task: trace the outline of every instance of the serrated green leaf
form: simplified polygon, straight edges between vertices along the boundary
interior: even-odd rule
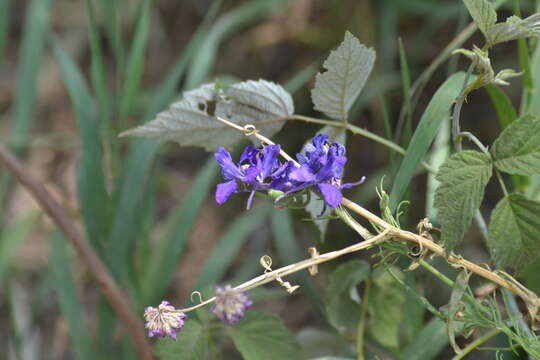
[[[494,160],[495,167],[500,170],[511,174],[526,175],[531,175],[540,173],[540,118],[532,115],[525,115],[510,124],[499,136],[495,141],[490,151]]]
[[[466,77],[465,73],[460,72],[454,74],[443,83],[435,93],[425,110],[410,142],[405,155],[401,163],[390,193],[390,210],[395,211],[412,179],[423,158],[429,149],[443,122],[448,116],[451,107],[461,90]],[[474,81],[476,77],[470,76],[469,83]]]
[[[520,269],[532,261],[538,258],[540,254],[540,238],[538,235],[538,229],[540,229],[540,203],[538,202],[526,199],[523,195],[517,194],[510,194],[502,199],[497,205],[492,214],[488,230],[489,235],[487,243],[492,257],[499,266],[510,266],[516,269]]]
[[[243,319],[237,324],[227,328],[227,332],[231,337],[237,349],[242,355],[245,360],[264,360],[287,359],[297,359],[299,347],[293,335],[283,324],[281,320],[277,316],[261,312],[248,311]]]
[[[208,151],[213,151],[219,146],[230,146],[235,144],[245,137],[243,133],[216,120],[213,116],[219,116],[240,125],[253,124],[269,138],[281,129],[287,117],[291,116],[294,111],[292,98],[280,85],[264,80],[258,81],[247,81],[233,85],[223,93],[215,90],[215,84],[206,84],[197,89],[185,92],[182,100],[172,104],[169,109],[157,115],[156,119],[134,129],[124,132],[120,136],[129,135],[150,137],[162,140],[174,140],[183,146],[198,146],[203,147]],[[263,121],[281,117],[282,121],[264,123]]]
[[[499,23],[493,26],[487,36],[488,42],[491,45],[522,38],[532,37],[536,37],[540,36],[540,13],[537,13],[527,18],[522,19],[517,16],[511,16],[503,23]]]
[[[452,155],[440,168],[435,179],[441,183],[435,193],[434,204],[438,212],[438,220],[442,226],[442,240],[447,250],[451,250],[460,242],[471,223],[474,214],[479,207],[483,198],[485,188],[492,173],[492,167],[491,158],[487,155],[476,151],[466,150]]]
[[[180,333],[178,333],[176,341],[171,339],[163,339],[158,341],[155,348],[156,355],[162,360],[205,360],[209,359],[211,350],[209,340],[209,329],[204,325],[198,321],[194,320],[187,320],[184,327]]]
[[[331,118],[346,121],[348,117],[348,112],[364,86],[372,70],[375,59],[375,53],[373,49],[368,48],[361,44],[357,38],[347,31],[343,41],[336,50],[332,51],[322,66],[328,71],[321,73],[317,73],[315,86],[311,93],[315,110],[321,111]]]
[[[463,0],[464,3],[477,26],[487,39],[497,20],[497,15],[495,10],[493,6],[490,1],[486,0]]]
[[[372,337],[382,345],[389,348],[399,348],[399,329],[404,316],[403,307],[406,297],[402,289],[398,283],[387,270],[381,267],[375,270],[373,276],[373,285],[368,302],[368,313],[370,316],[368,324],[368,329]],[[397,268],[392,268],[392,271],[399,276],[403,275]]]
[[[341,333],[354,333],[357,328],[361,313],[360,304],[351,298],[350,292],[355,286],[368,279],[371,271],[369,263],[359,260],[351,260],[349,262],[339,265],[330,276],[328,289],[326,299],[327,316],[330,323]]]

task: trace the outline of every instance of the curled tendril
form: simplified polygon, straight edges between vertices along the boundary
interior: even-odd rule
[[[272,272],[272,259],[271,257],[267,255],[263,255],[260,259],[260,263],[263,267],[265,269],[264,272],[266,274]],[[280,276],[276,276],[275,280],[282,286],[284,287],[289,294],[291,294],[300,287],[297,285],[292,286],[290,282],[288,282],[284,281]]]
[[[252,136],[256,134],[257,132],[257,130],[255,126],[251,124],[246,124],[245,126],[244,124],[243,131],[245,136]]]
[[[312,259],[315,259],[319,257],[319,253],[315,247],[311,247],[307,249],[309,250],[308,251],[311,256]],[[311,276],[313,276],[317,275],[318,271],[318,267],[316,264],[309,267],[308,270]]]
[[[197,302],[194,300],[194,296],[198,296],[198,303],[200,304],[204,302],[202,296],[202,294],[198,291],[193,291],[190,296],[191,301],[194,303]]]

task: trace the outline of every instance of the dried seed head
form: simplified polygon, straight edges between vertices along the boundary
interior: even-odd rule
[[[214,313],[219,317],[221,321],[230,324],[235,324],[243,317],[245,313],[253,304],[248,295],[244,292],[234,289],[229,284],[224,287],[216,286],[216,295],[215,303],[211,310]]]
[[[184,327],[184,319],[186,318],[186,314],[182,312],[176,312],[174,307],[167,301],[162,301],[160,305],[157,308],[153,307],[149,307],[145,308],[144,317],[146,322],[145,327],[148,331],[148,336],[150,337],[157,336],[161,338],[168,336],[176,340],[176,334]]]

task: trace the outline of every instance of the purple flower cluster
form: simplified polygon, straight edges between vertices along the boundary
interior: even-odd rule
[[[150,306],[145,308],[144,316],[145,320],[145,327],[147,328],[149,337],[158,336],[156,337],[163,338],[168,336],[176,340],[176,334],[183,328],[186,315],[185,313],[177,311],[168,301],[162,301],[160,305],[156,308]]]
[[[216,286],[216,297],[214,305],[211,310],[223,323],[233,324],[237,323],[245,314],[245,313],[253,304],[248,295],[244,292],[234,289],[229,284],[224,287]]]
[[[347,159],[345,155],[345,147],[337,142],[328,142],[328,135],[318,134],[304,148],[302,153],[296,155],[299,167],[293,162],[289,161],[282,163],[279,159],[280,145],[269,145],[257,148],[252,145],[247,146],[243,152],[238,163],[234,163],[230,154],[226,149],[220,147],[214,155],[222,169],[222,173],[226,182],[217,185],[215,197],[219,204],[224,203],[234,192],[250,192],[248,203],[248,210],[251,204],[254,193],[261,190],[276,190],[282,193],[276,200],[277,201],[289,195],[308,188],[315,189],[320,193],[327,204],[334,208],[338,206],[342,200],[341,189],[354,186],[363,182],[364,178],[355,183],[341,184],[341,175]]]

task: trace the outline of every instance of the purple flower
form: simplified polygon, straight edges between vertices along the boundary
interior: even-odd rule
[[[244,292],[234,289],[229,284],[224,287],[216,286],[216,297],[214,305],[211,310],[214,313],[219,317],[222,322],[230,324],[235,324],[243,317],[245,313],[253,304],[248,295]]]
[[[280,147],[279,145],[270,145],[259,148],[249,145],[244,150],[238,163],[234,163],[230,153],[221,146],[214,155],[222,169],[222,174],[226,182],[218,184],[216,188],[215,199],[219,204],[223,204],[233,193],[240,192],[250,192],[247,207],[249,209],[255,192],[261,190],[267,190],[272,188],[272,182],[276,177],[275,173],[281,171],[282,165],[278,158]],[[244,187],[239,187],[240,182]]]
[[[186,318],[186,314],[182,312],[178,312],[168,301],[162,301],[160,305],[157,308],[153,307],[146,307],[144,312],[145,324],[145,328],[148,329],[148,336],[151,337],[155,336],[162,338],[168,336],[175,340],[176,340],[176,334],[184,327],[184,319]]]
[[[328,136],[324,134],[318,134],[303,148],[303,153],[297,154],[297,159],[301,167],[295,167],[288,169],[287,184],[284,188],[278,190],[285,191],[285,195],[309,187],[316,186],[327,204],[334,208],[338,206],[342,200],[341,188],[349,188],[361,183],[365,180],[364,176],[359,182],[351,183],[341,184],[341,178],[344,166],[347,160],[345,155],[346,151],[344,146],[336,142],[328,143]]]

